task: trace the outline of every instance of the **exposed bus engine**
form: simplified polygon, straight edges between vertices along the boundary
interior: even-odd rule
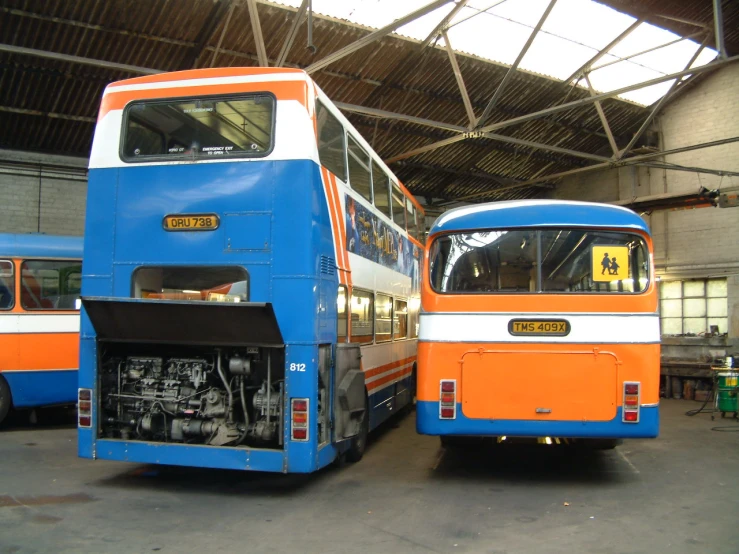
[[[229,349],[157,347],[144,346],[113,347],[101,357],[101,432],[107,437],[129,440],[226,446],[246,445],[273,448],[283,445],[282,420],[284,379],[282,374],[283,354],[280,349],[258,348]],[[273,374],[273,367],[280,370]]]

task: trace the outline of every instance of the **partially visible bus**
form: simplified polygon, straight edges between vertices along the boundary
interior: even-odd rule
[[[0,234],[0,422],[4,419],[11,407],[26,408],[75,403],[77,396],[77,385],[79,338],[79,310],[77,306],[81,284],[82,238],[33,234]]]
[[[455,444],[459,437],[519,437],[593,439],[589,444],[612,448],[621,438],[658,436],[660,342],[657,295],[653,270],[652,243],[647,225],[636,213],[620,207],[582,202],[532,200],[486,204],[454,209],[440,216],[430,230],[423,271],[421,328],[419,342],[417,424],[419,433],[442,436],[442,443]]]
[[[355,461],[362,457],[368,431],[411,403],[420,300],[418,281],[423,217],[420,206],[307,74],[300,70],[265,68],[228,68],[196,70],[137,78],[108,85],[104,94],[91,154],[86,222],[79,411],[79,452],[82,457],[154,463],[282,472],[312,472],[343,456]]]

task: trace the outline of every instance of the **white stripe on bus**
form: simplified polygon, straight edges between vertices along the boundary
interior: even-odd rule
[[[632,343],[645,344],[660,343],[659,318],[657,314],[634,315],[630,314],[557,314],[551,313],[489,314],[421,313],[419,341],[428,342],[506,343],[562,343],[595,344]],[[512,319],[531,320],[541,320],[564,319],[570,323],[571,329],[567,336],[527,335],[512,336],[508,330],[509,323]]]
[[[0,334],[25,334],[48,333],[78,333],[80,325],[80,318],[78,314],[4,314],[0,316]]]

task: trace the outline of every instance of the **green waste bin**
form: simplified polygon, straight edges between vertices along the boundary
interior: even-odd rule
[[[717,373],[718,386],[717,388],[718,394],[717,400],[718,410],[723,413],[730,412],[738,413],[739,409],[737,394],[739,387],[739,372],[731,371],[725,371]]]

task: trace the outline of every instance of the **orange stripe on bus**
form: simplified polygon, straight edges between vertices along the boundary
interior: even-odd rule
[[[37,370],[60,369],[73,369],[78,367],[79,361],[79,333],[18,333],[0,335],[0,370]]]
[[[410,367],[400,374],[396,373],[392,374],[385,377],[368,385],[368,391],[370,394],[374,391],[381,388],[388,383],[392,381],[401,379],[411,374],[412,370]]]
[[[374,376],[385,372],[391,369],[400,367],[415,361],[416,357],[413,356],[370,369],[365,372],[365,378],[370,378]]]
[[[336,266],[338,270],[338,275],[340,284],[347,284],[345,272],[340,269],[343,267],[343,261],[341,257],[341,252],[340,231],[337,219],[333,196],[330,191],[330,172],[325,168],[321,166],[320,170],[329,211],[329,217],[333,232],[333,238],[336,260]]]
[[[224,67],[222,68],[208,68],[178,71],[138,77],[119,81],[113,83],[108,86],[109,89],[121,86],[136,84],[156,83],[178,81],[191,79],[212,78],[242,76],[252,76],[268,74],[306,74],[302,70],[287,68],[251,67]]]
[[[346,273],[345,277],[348,284],[350,287],[352,285],[351,274],[351,270],[348,253],[346,247],[346,239],[344,234],[345,230],[345,224],[343,215],[341,209],[341,205],[339,193],[337,187],[336,176],[329,172],[329,180],[330,190],[334,200],[337,220],[339,228],[339,241],[340,255],[342,262],[342,267]]]
[[[297,101],[307,108],[309,104],[307,83],[303,81],[289,81],[285,82],[255,82],[208,85],[198,85],[194,82],[192,86],[138,90],[126,90],[117,92],[113,88],[103,97],[98,118],[98,122],[111,110],[121,110],[130,102],[136,100],[187,97],[197,96],[197,97],[243,93],[266,92],[273,93],[278,100],[293,100]]]

